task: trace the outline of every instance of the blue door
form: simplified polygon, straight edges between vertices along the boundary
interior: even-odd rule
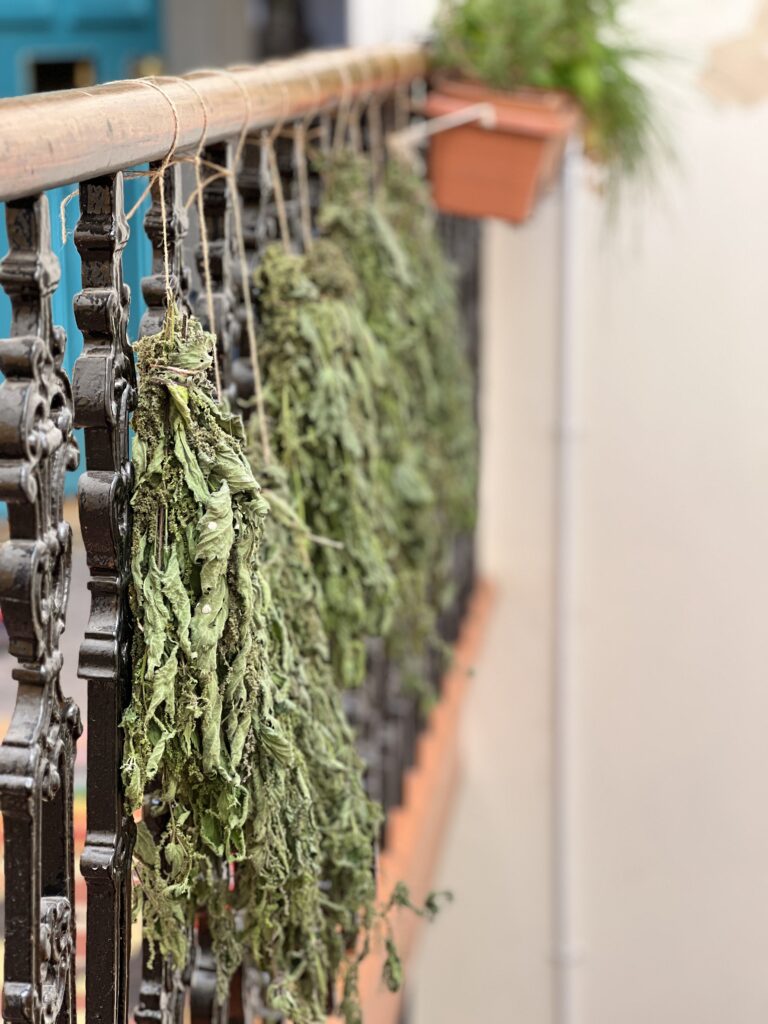
[[[0,96],[6,97],[33,92],[82,86],[156,72],[161,48],[160,23],[160,0],[0,0]],[[72,187],[50,190],[52,245],[61,263],[61,281],[53,300],[54,321],[65,327],[67,333],[66,368],[70,374],[83,345],[74,319],[71,296],[80,288],[80,260],[71,236],[79,214],[76,196],[66,206],[67,243],[62,246],[60,205]],[[149,272],[150,258],[149,245],[141,227],[143,213],[139,210],[131,222],[131,236],[124,255],[124,272],[133,298],[130,323],[131,337],[135,338],[140,316],[140,278]],[[0,289],[0,337],[7,337],[10,320],[10,304]],[[126,182],[126,208],[130,208],[146,186],[142,178]],[[4,209],[0,203],[0,255],[6,252]],[[68,474],[67,493],[76,492],[76,475]]]

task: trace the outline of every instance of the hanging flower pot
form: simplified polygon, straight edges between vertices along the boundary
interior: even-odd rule
[[[463,80],[439,79],[427,98],[426,109],[428,117],[441,117],[481,103],[490,105],[495,113],[493,126],[484,125],[478,120],[434,134],[430,140],[429,171],[435,205],[444,212],[472,217],[494,217],[520,224],[530,216],[538,200],[555,181],[568,136],[577,129],[580,119],[579,107],[564,93],[531,89],[508,92],[490,89],[480,84]]]

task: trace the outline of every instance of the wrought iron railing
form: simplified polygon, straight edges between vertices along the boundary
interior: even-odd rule
[[[131,616],[127,598],[132,470],[129,455],[129,421],[137,386],[127,328],[130,297],[120,262],[129,231],[124,204],[124,172],[148,160],[152,171],[151,205],[143,221],[153,252],[152,274],[143,280],[143,333],[159,328],[167,301],[162,237],[167,238],[173,295],[182,306],[193,306],[179,159],[205,142],[204,158],[235,173],[247,258],[251,265],[277,229],[260,171],[262,131],[308,117],[332,131],[334,120],[354,106],[365,122],[365,99],[375,95],[386,118],[393,96],[425,73],[424,55],[414,46],[365,51],[343,51],[309,55],[262,66],[200,72],[181,78],[126,82],[0,102],[0,199],[6,202],[8,251],[0,264],[0,282],[12,304],[11,334],[0,345],[0,500],[7,501],[10,537],[0,548],[0,597],[18,689],[15,711],[0,752],[0,798],[4,820],[6,889],[3,1017],[20,1024],[67,1024],[75,1019],[75,876],[72,805],[74,752],[81,727],[78,707],[62,693],[60,639],[65,623],[70,578],[71,530],[63,518],[63,477],[82,459],[86,467],[79,484],[79,518],[90,573],[91,617],[80,647],[78,674],[88,680],[87,836],[79,866],[87,885],[86,1018],[89,1024],[123,1024],[129,1017],[130,869],[135,826],[126,813],[121,780],[121,717],[130,695]],[[144,963],[136,1019],[147,1024],[180,1022],[187,1003],[193,1020],[244,1020],[258,1014],[258,984],[244,985],[239,975],[227,1007],[215,1001],[215,968],[203,922],[190,937],[188,969],[179,973],[160,959]],[[370,789],[388,805],[399,802],[403,768],[412,761],[419,720],[417,709],[396,691],[384,651],[373,645],[368,683],[353,707],[368,760]],[[222,177],[213,176],[202,194],[223,387],[246,396],[252,387],[243,325],[247,313],[235,266],[231,191]],[[51,298],[60,276],[52,249],[47,188],[77,183],[81,212],[73,240],[81,257],[82,289],[72,299],[83,346],[70,382],[62,369],[65,335],[51,320]],[[477,231],[454,223],[447,232],[470,259],[461,279],[476,296]],[[295,135],[278,139],[277,162],[291,213]],[[465,600],[471,571],[471,545],[465,545],[460,593]],[[242,132],[248,132],[237,168],[232,163]],[[73,428],[84,428],[84,450],[78,454]],[[446,624],[448,638],[456,631],[460,605]]]

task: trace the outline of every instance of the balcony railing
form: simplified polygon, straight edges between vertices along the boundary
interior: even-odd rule
[[[86,1020],[91,1024],[123,1024],[129,1017],[131,862],[134,827],[126,812],[121,780],[121,717],[131,692],[131,619],[127,598],[132,470],[129,453],[129,420],[138,389],[127,329],[130,298],[121,263],[129,232],[124,201],[124,174],[148,161],[151,203],[143,224],[152,248],[152,273],[141,282],[145,307],[141,333],[157,330],[167,304],[163,241],[167,240],[172,296],[184,307],[194,304],[180,176],[184,157],[194,153],[235,175],[248,267],[255,266],[277,213],[261,188],[262,133],[276,134],[276,154],[289,216],[300,216],[293,203],[296,133],[274,130],[309,121],[333,135],[341,117],[367,137],[366,111],[373,96],[387,124],[394,119],[394,96],[425,75],[425,57],[415,46],[311,54],[267,65],[195,72],[185,77],[119,82],[93,88],[0,101],[0,199],[6,202],[8,250],[0,264],[0,282],[12,305],[11,335],[0,343],[0,500],[7,502],[10,538],[0,548],[0,598],[18,690],[15,712],[0,751],[0,798],[4,819],[6,891],[3,1016],[8,1021],[67,1024],[75,1019],[75,872],[73,832],[73,771],[76,743],[82,729],[78,707],[62,692],[60,640],[71,595],[71,531],[63,516],[64,475],[84,461],[78,494],[80,524],[90,573],[91,617],[80,648],[78,672],[88,683],[87,837],[79,867],[87,883]],[[215,1001],[215,968],[204,927],[190,937],[188,970],[178,973],[159,958],[143,964],[136,1019],[147,1024],[180,1022],[188,1004],[192,1020],[240,1020],[259,1015],[254,1000],[259,987],[237,976],[228,1007]],[[223,388],[245,396],[253,384],[245,355],[245,302],[234,265],[230,190],[223,177],[212,174],[202,194]],[[369,786],[389,807],[401,801],[403,772],[414,758],[420,716],[391,691],[388,665],[381,651],[372,648],[368,683],[352,708],[369,763]],[[81,258],[82,288],[71,298],[84,345],[69,381],[63,369],[65,333],[52,322],[51,299],[59,281],[59,265],[51,247],[48,188],[75,185],[81,211],[73,240]],[[454,223],[445,234],[464,255],[463,285],[468,308],[476,300],[476,227]],[[463,599],[445,624],[446,636],[454,639],[471,580],[471,544],[465,541],[459,558]],[[74,441],[73,429],[85,432],[81,452]]]

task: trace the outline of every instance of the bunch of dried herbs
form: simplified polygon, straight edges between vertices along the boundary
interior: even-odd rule
[[[255,276],[261,325],[260,348],[266,410],[271,424],[271,444],[287,475],[298,513],[312,533],[326,541],[313,547],[313,563],[324,595],[323,614],[335,677],[343,686],[358,684],[365,673],[365,636],[385,635],[389,631],[396,591],[392,565],[396,534],[385,486],[376,396],[387,371],[382,355],[355,302],[356,280],[339,251],[330,243],[318,242],[306,256],[289,253],[277,243],[266,250]]]
[[[339,974],[346,974],[345,1014],[351,1022],[359,1012],[356,969],[348,969],[347,950],[355,945],[361,931],[366,945],[368,933],[382,915],[375,908],[374,850],[382,819],[381,807],[366,796],[363,779],[365,770],[356,750],[354,737],[341,704],[341,688],[332,672],[328,640],[323,623],[325,601],[323,589],[312,565],[313,552],[324,540],[314,537],[297,510],[285,470],[273,461],[266,463],[254,418],[249,423],[249,451],[254,472],[260,481],[271,511],[266,521],[261,552],[261,570],[273,597],[267,612],[271,671],[291,697],[294,739],[305,760],[315,821],[319,832],[322,920],[319,936],[323,957],[322,986],[324,1001],[328,987]],[[274,984],[268,994],[269,1006],[296,1020],[296,1008]],[[246,864],[238,882],[246,887],[259,882]]]
[[[423,191],[405,172],[390,168],[382,193],[371,203],[367,166],[359,158],[343,156],[327,168],[322,238],[302,257],[271,246],[257,269],[264,393],[274,459],[266,460],[254,418],[246,455],[242,423],[215,399],[210,382],[214,340],[196,321],[171,310],[162,331],[138,343],[141,385],[136,416],[134,522],[131,598],[135,620],[133,697],[125,718],[124,777],[131,811],[145,803],[137,841],[137,902],[151,946],[182,968],[194,914],[205,906],[218,966],[220,996],[246,952],[269,977],[266,1005],[298,1024],[321,1021],[338,976],[344,976],[343,1014],[349,1024],[360,1022],[357,971],[372,934],[394,906],[411,906],[402,886],[381,910],[375,906],[373,852],[382,812],[364,793],[363,769],[341,703],[341,690],[364,677],[366,636],[387,636],[393,653],[417,675],[425,645],[433,639],[450,539],[469,522],[474,506],[474,439],[468,375],[460,353],[453,282],[437,241]],[[395,989],[401,979],[397,953],[388,930],[385,982]]]
[[[472,529],[475,523],[478,474],[478,442],[473,399],[474,385],[473,374],[467,357],[464,333],[457,297],[456,273],[446,256],[436,228],[435,217],[425,182],[409,165],[400,160],[391,160],[386,167],[382,200],[388,218],[396,232],[408,259],[410,287],[420,297],[410,307],[432,367],[433,388],[427,393],[424,407],[431,483],[436,496],[435,510],[442,523],[443,536],[448,539]]]
[[[140,385],[133,456],[136,470],[131,596],[136,625],[132,701],[124,717],[124,776],[130,809],[141,806],[145,791],[152,794],[138,833],[136,894],[146,936],[155,949],[183,967],[188,932],[197,908],[206,908],[223,992],[246,947],[270,978],[298,1024],[319,1020],[327,984],[324,928],[322,836],[314,805],[310,772],[297,737],[297,698],[289,673],[275,671],[273,597],[258,562],[267,507],[245,456],[242,422],[222,409],[210,387],[213,339],[196,321],[171,310],[161,332],[138,342]],[[236,885],[230,893],[227,866],[235,864]]]
[[[462,352],[454,281],[435,232],[434,219],[423,187],[408,169],[390,163],[382,188],[372,197],[369,165],[365,157],[342,151],[324,167],[325,196],[318,218],[321,231],[339,247],[358,278],[358,294],[367,322],[379,344],[386,369],[374,391],[389,508],[396,535],[394,571],[398,582],[398,602],[389,639],[391,653],[404,665],[409,683],[421,690],[422,655],[425,645],[435,640],[437,612],[447,600],[448,563],[455,534],[471,521],[475,490],[474,437],[470,372]]]
[[[231,976],[247,952],[270,979],[264,995],[267,1006],[298,1024],[322,1022],[336,980],[343,978],[342,1014],[350,1024],[361,1021],[357,983],[358,967],[378,926],[387,930],[386,984],[399,985],[399,961],[386,917],[394,906],[411,906],[406,890],[399,886],[384,908],[377,908],[373,858],[382,810],[364,794],[363,772],[332,669],[324,623],[325,594],[311,563],[316,549],[341,550],[310,532],[291,494],[288,472],[263,458],[261,440],[254,432],[246,461],[241,421],[216,402],[210,385],[213,339],[197,322],[172,311],[160,333],[139,341],[140,400],[134,421],[135,492],[131,600],[136,622],[133,699],[124,717],[125,750],[123,772],[131,811],[145,804],[136,847],[137,906],[149,944],[182,969],[194,915],[203,906],[212,933],[222,999]]]

